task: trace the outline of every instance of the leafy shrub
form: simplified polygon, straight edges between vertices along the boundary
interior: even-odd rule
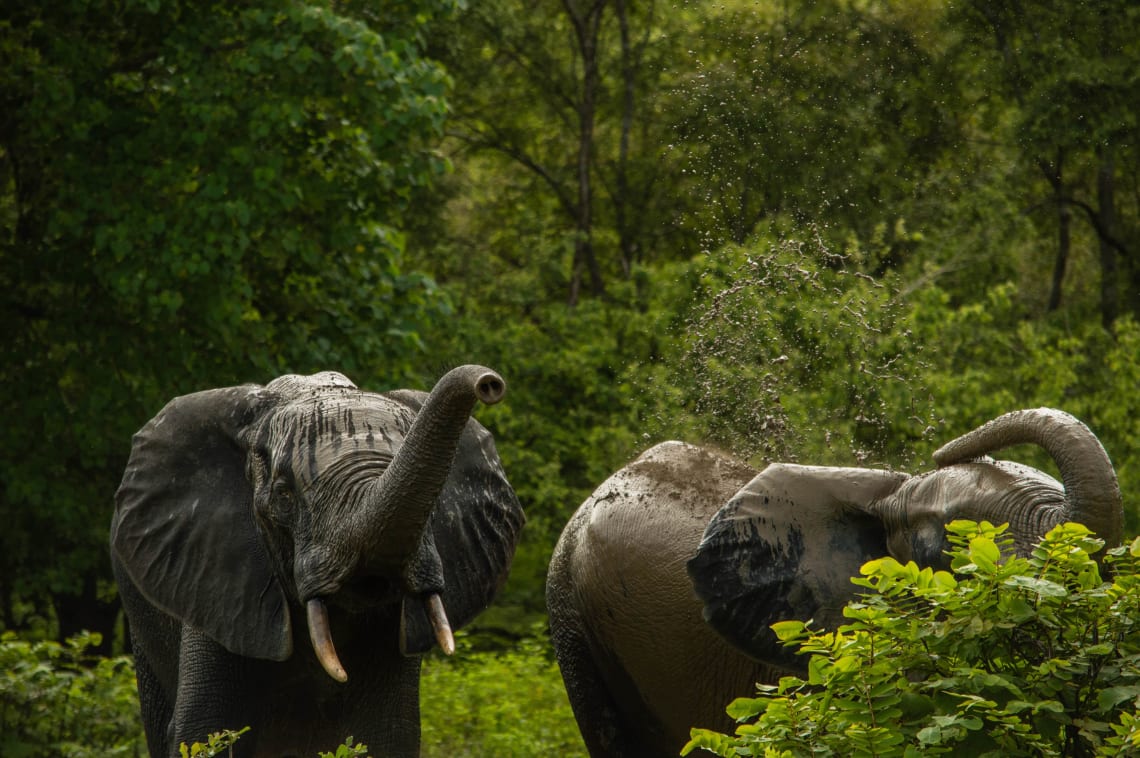
[[[0,754],[8,758],[55,758],[62,755],[72,758],[145,755],[146,749],[139,718],[134,669],[130,657],[100,658],[90,655],[89,649],[101,642],[98,634],[84,633],[71,638],[64,644],[50,641],[31,642],[18,639],[13,632],[0,637]]]
[[[550,657],[549,648],[541,638],[526,638],[512,651],[495,653],[471,652],[465,636],[457,639],[460,650],[452,660],[432,657],[425,661],[421,684],[422,758],[477,756],[531,758],[535,756],[584,755],[585,751],[556,664]]]
[[[0,636],[0,755],[6,758],[98,758],[147,755],[139,711],[133,663],[129,656],[102,658],[89,653],[99,641],[98,634],[82,633],[62,644],[50,641],[26,641],[9,632]],[[510,652],[488,653],[472,652],[466,636],[459,635],[461,653],[454,659],[429,658],[424,665],[422,685],[423,756],[485,756],[584,755],[584,749],[556,666],[541,638],[526,638]],[[205,742],[180,746],[185,758],[227,755],[244,730],[214,734]],[[319,754],[319,758],[350,758],[369,754],[365,746],[356,744],[349,735],[344,744]]]
[[[182,743],[179,747],[180,758],[213,758],[220,755],[232,753],[232,746],[250,727],[246,727],[239,730],[225,730],[209,735],[206,743],[196,742],[190,744]]]
[[[180,745],[180,758],[211,758],[232,754],[232,747],[245,732],[250,731],[247,727],[237,731],[226,730],[209,735],[206,743],[195,742],[189,746],[185,743]],[[333,752],[329,751],[319,751],[317,758],[364,758],[369,755],[366,745],[358,744],[350,737]]]
[[[832,633],[821,633],[798,621],[782,622],[773,627],[783,642],[810,656],[806,679],[789,675],[774,686],[759,686],[759,697],[734,700],[727,710],[740,724],[732,736],[695,728],[683,755],[701,747],[723,756],[752,755],[910,756],[942,754],[985,756],[1075,756],[1140,754],[1140,539],[1111,551],[1105,560],[1113,575],[1107,582],[1092,555],[1103,545],[1082,525],[1069,523],[1053,528],[1029,558],[1001,558],[1011,543],[1003,527],[958,521],[950,525],[953,573],[902,565],[890,558],[867,562],[855,583],[874,591],[849,604],[844,615],[852,621]]]

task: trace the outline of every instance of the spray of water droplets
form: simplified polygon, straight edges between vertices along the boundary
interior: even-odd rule
[[[830,465],[907,466],[913,459],[913,442],[930,436],[933,414],[928,395],[921,388],[921,353],[906,326],[906,311],[886,283],[861,273],[850,256],[831,251],[818,234],[803,240],[756,246],[728,247],[706,257],[693,307],[683,328],[682,349],[669,369],[704,440],[758,463],[778,460]]]

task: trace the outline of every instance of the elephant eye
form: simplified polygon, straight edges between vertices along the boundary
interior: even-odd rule
[[[278,477],[273,482],[272,487],[271,498],[277,509],[286,514],[291,514],[295,508],[296,500],[296,495],[295,490],[291,482],[283,478]]]

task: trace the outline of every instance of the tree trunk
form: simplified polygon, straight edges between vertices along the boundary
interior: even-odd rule
[[[574,259],[569,299],[570,305],[576,305],[579,299],[583,276],[588,274],[591,293],[596,296],[604,295],[604,284],[592,240],[592,202],[591,169],[596,103],[599,84],[598,55],[598,39],[601,20],[606,0],[593,0],[584,11],[579,11],[571,0],[564,0],[564,6],[573,24],[582,64],[582,85],[581,100],[578,107],[579,131],[577,167],[578,195]]]
[[[628,222],[626,210],[629,203],[629,191],[627,170],[630,138],[633,120],[636,66],[631,42],[627,3],[623,0],[616,0],[615,9],[618,16],[620,33],[623,94],[621,127],[616,174],[616,191],[614,199],[615,216],[623,272],[627,278],[630,274],[636,253],[636,243]]]
[[[1041,166],[1053,188],[1058,222],[1058,243],[1047,310],[1051,312],[1057,310],[1061,304],[1063,284],[1071,247],[1071,225],[1072,213],[1065,199],[1063,175],[1064,149],[1058,148],[1055,162],[1051,167],[1042,161]]]
[[[1105,146],[1097,150],[1099,161],[1097,180],[1099,246],[1101,270],[1101,319],[1104,327],[1110,330],[1117,317],[1119,305],[1118,265],[1117,249],[1110,241],[1115,238],[1114,164],[1111,146]]]

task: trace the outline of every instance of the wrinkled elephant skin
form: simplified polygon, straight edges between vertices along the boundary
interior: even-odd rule
[[[887,470],[772,464],[759,473],[717,452],[677,442],[660,443],[601,485],[570,519],[555,549],[546,588],[552,640],[575,715],[592,757],[677,756],[693,726],[733,731],[723,708],[735,697],[754,695],[754,683],[776,683],[781,672],[799,671],[803,661],[779,644],[769,625],[784,619],[812,620],[833,629],[857,588],[849,582],[865,561],[886,555],[925,566],[945,566],[946,524],[955,519],[1009,523],[1015,551],[1023,555],[1054,525],[1071,520],[1085,524],[1110,546],[1120,543],[1123,525],[1122,501],[1112,465],[1096,437],[1080,421],[1055,409],[1036,409],[1009,413],[943,446],[934,454],[938,469],[914,476]],[[989,453],[1024,442],[1042,446],[1057,464],[1063,482],[1025,465],[986,458]]]
[[[233,747],[238,756],[313,756],[353,737],[374,755],[416,756],[419,750],[419,672],[421,655],[436,644],[452,652],[452,632],[486,608],[505,579],[524,516],[502,469],[490,433],[469,416],[477,403],[496,404],[506,391],[503,379],[485,367],[463,365],[442,377],[430,393],[402,390],[379,394],[360,390],[342,374],[288,375],[269,383],[208,390],[175,398],[135,435],[111,527],[112,562],[131,633],[144,726],[152,756],[177,756],[179,743],[199,741],[222,729],[251,728]]]
[[[720,690],[750,693],[754,683],[772,670],[737,651],[702,620],[702,608],[685,570],[685,561],[695,553],[705,527],[718,508],[756,473],[750,468],[718,453],[677,442],[658,445],[602,484],[578,510],[565,529],[552,558],[546,594],[552,638],[567,691],[591,756],[677,755],[692,726],[730,729]]]

